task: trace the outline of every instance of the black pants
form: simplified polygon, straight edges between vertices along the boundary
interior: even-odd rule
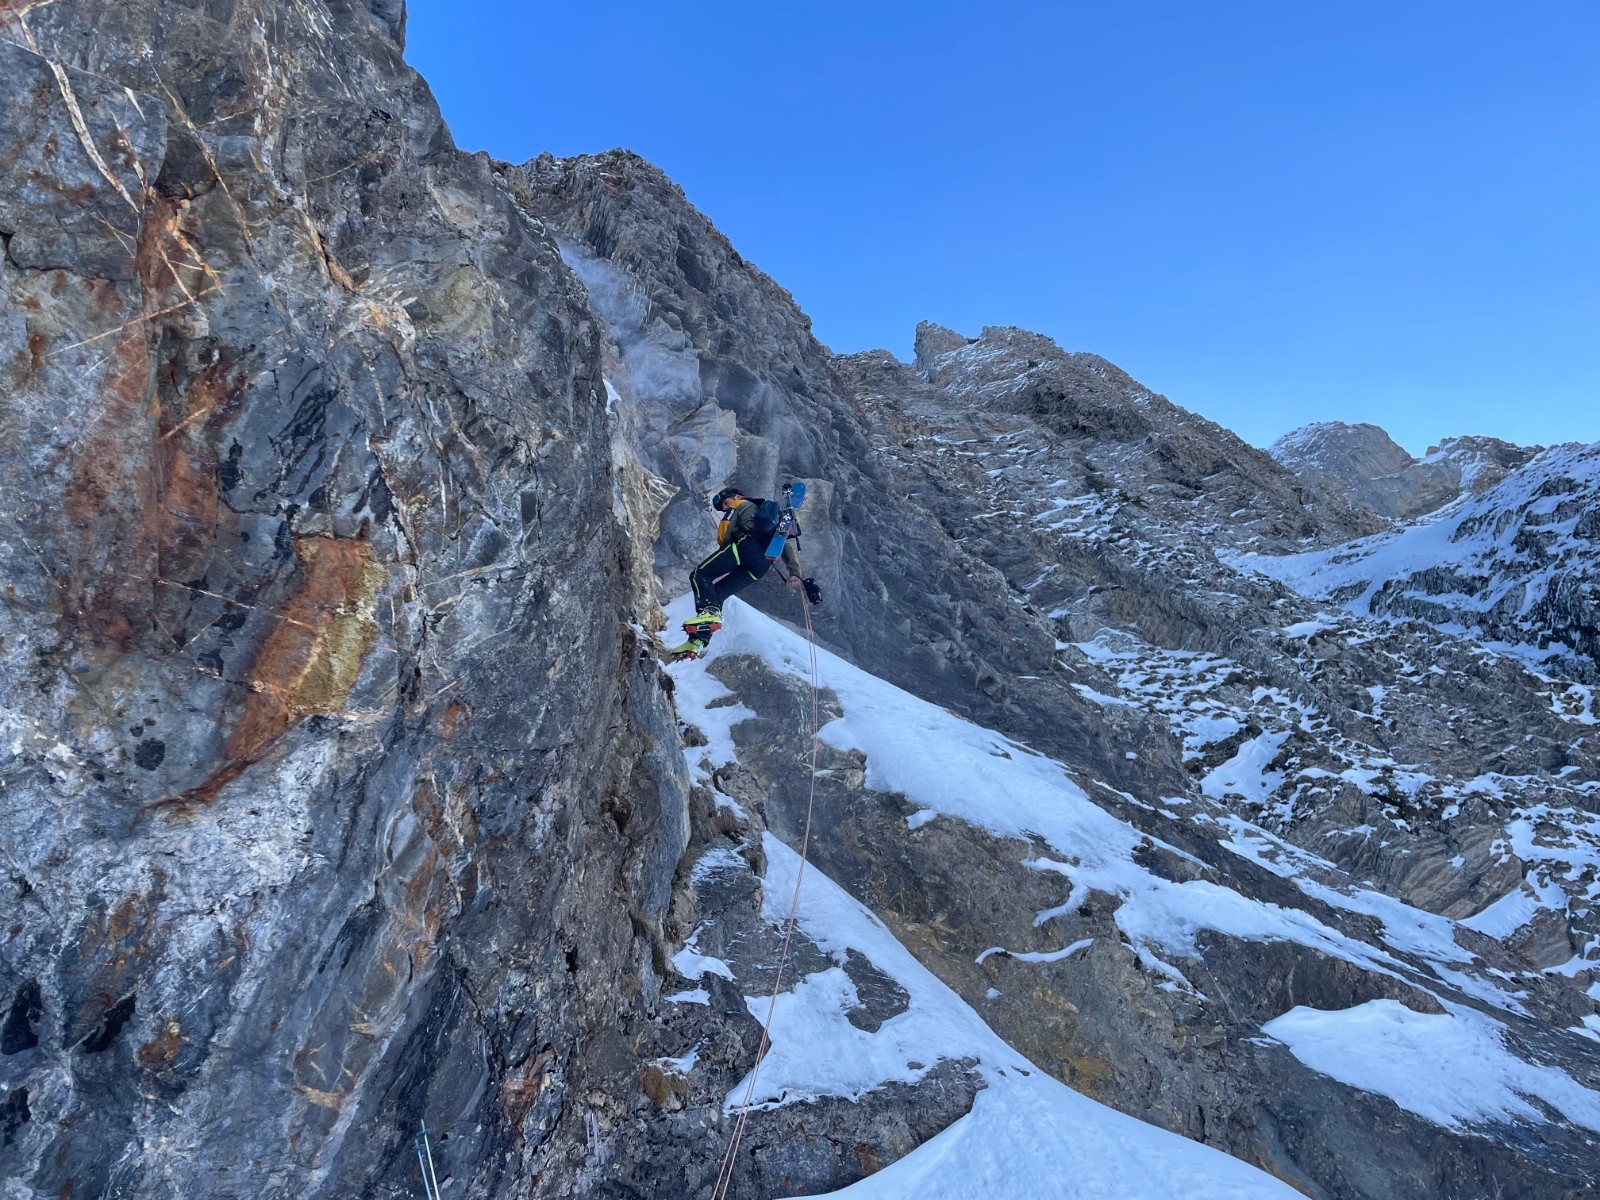
[[[759,580],[770,568],[771,560],[749,539],[743,542],[721,547],[695,568],[689,577],[697,612],[721,608],[728,598]]]

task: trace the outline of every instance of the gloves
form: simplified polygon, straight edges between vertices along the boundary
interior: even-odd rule
[[[814,580],[808,577],[801,580],[808,602],[813,606],[820,606],[823,601],[822,592]]]

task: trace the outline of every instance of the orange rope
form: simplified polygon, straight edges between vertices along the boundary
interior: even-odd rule
[[[797,920],[801,884],[808,864],[808,851],[812,828],[817,775],[817,761],[820,724],[820,675],[810,601],[802,593],[801,600],[808,643],[811,696],[811,731],[810,780],[805,820],[799,853],[800,860],[772,990],[755,1061],[733,1133],[722,1160],[711,1200],[725,1200],[730,1193],[737,1156],[747,1123],[762,1062],[771,1043],[771,1031],[777,1002]],[[668,434],[657,430],[677,466],[688,492],[693,493],[692,476]]]
[[[800,860],[772,990],[755,1061],[731,1140],[723,1158],[711,1200],[725,1200],[731,1188],[737,1154],[746,1126],[762,1062],[771,1043],[770,1033],[797,917],[801,886],[808,861],[809,842],[812,830],[817,774],[817,759],[820,723],[820,686],[816,644],[808,600],[801,597],[808,641],[811,676],[811,733],[810,782],[803,833],[799,852]]]

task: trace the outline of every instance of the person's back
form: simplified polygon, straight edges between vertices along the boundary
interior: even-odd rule
[[[804,586],[809,603],[820,603],[820,591],[812,580],[804,578],[794,539],[800,529],[793,523],[793,535],[784,538],[779,556],[769,557],[771,542],[775,540],[782,509],[760,498],[748,498],[738,488],[728,487],[714,495],[711,506],[723,515],[718,528],[718,548],[691,572],[690,579],[697,614],[683,625],[689,640],[668,652],[675,657],[695,657],[704,651],[712,636],[721,626],[721,608],[728,598],[761,579],[779,557],[787,570],[786,584],[792,587]]]

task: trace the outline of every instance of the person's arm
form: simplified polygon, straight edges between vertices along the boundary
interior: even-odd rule
[[[807,601],[814,607],[822,604],[822,593],[815,581],[802,575],[802,567],[792,540],[785,542],[782,556],[789,575],[787,580],[788,586],[803,586]]]

